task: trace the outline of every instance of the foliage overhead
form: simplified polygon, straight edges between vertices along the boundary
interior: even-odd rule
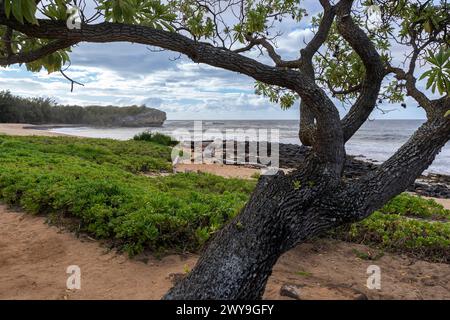
[[[278,41],[292,29],[298,30],[302,21],[310,14],[305,8],[307,2],[298,0],[247,0],[227,1],[205,0],[100,0],[96,1],[56,0],[37,1],[33,0],[1,0],[6,15],[22,23],[39,24],[38,18],[66,21],[69,8],[75,5],[81,8],[82,23],[98,23],[104,21],[126,24],[141,25],[182,34],[198,41],[204,41],[216,46],[244,53],[253,50],[261,55],[264,62],[270,56],[269,47],[276,50]],[[368,35],[387,66],[399,62],[393,60],[392,52],[400,45],[407,50],[404,66],[410,65],[409,71],[421,80],[426,79],[426,87],[434,93],[445,96],[449,91],[450,75],[448,18],[449,6],[446,1],[360,0],[355,2],[352,14],[354,20]],[[353,102],[357,98],[365,73],[365,68],[357,52],[342,38],[334,22],[326,40],[314,56],[315,77],[318,84],[332,96],[345,103]],[[21,52],[30,52],[48,44],[50,40],[28,37],[17,31],[13,31],[8,44],[4,40],[0,45],[0,57]],[[27,70],[36,72],[44,68],[49,72],[55,72],[69,64],[70,47],[52,53],[35,61],[26,63]],[[267,96],[271,102],[280,104],[282,108],[289,108],[300,97],[287,89],[258,82],[254,85],[256,93]],[[386,78],[379,96],[379,102],[403,102],[406,92],[405,80],[391,76]],[[376,4],[381,11],[380,22],[375,27],[368,23],[370,8]],[[305,30],[316,34],[324,14],[320,12],[311,17],[310,25]],[[0,26],[0,35],[3,40],[9,32],[5,26]],[[300,51],[304,43],[292,43],[293,49]],[[86,3],[92,7],[88,11]]]

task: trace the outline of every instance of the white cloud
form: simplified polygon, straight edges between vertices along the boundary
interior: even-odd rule
[[[4,89],[9,89],[12,93],[27,96],[54,97],[59,103],[84,105],[95,104],[103,105],[112,104],[120,105],[143,104],[159,108],[168,112],[169,118],[211,119],[218,118],[255,118],[264,119],[285,118],[298,119],[298,109],[297,105],[291,110],[284,112],[264,98],[254,94],[254,81],[245,76],[205,65],[194,63],[182,55],[178,60],[178,54],[165,51],[160,53],[152,52],[146,46],[125,43],[92,44],[84,43],[75,47],[71,55],[72,65],[66,72],[73,79],[84,83],[84,87],[75,85],[75,91],[70,93],[70,83],[58,73],[48,75],[45,71],[34,74],[26,72],[23,67],[14,66],[1,70],[0,86]],[[309,15],[299,23],[288,19],[277,25],[283,33],[276,41],[278,52],[286,59],[298,58],[299,51],[314,34],[311,28],[311,17],[322,9],[317,2],[308,2]],[[424,116],[414,106],[405,111],[400,108],[389,116],[400,117],[420,117]],[[392,49],[396,64],[401,63],[406,48],[397,45]],[[259,57],[259,51],[255,50],[247,54],[266,63],[271,63],[267,56]],[[409,99],[407,104],[412,106],[416,105]],[[381,116],[376,111],[375,116]],[[419,85],[424,86],[423,80]]]

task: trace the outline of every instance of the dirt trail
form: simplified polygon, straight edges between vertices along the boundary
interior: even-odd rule
[[[45,224],[45,219],[7,210],[5,206],[0,206],[0,299],[158,299],[172,286],[171,275],[192,268],[197,259],[196,255],[171,255],[159,260],[149,256],[147,263],[135,259],[131,260],[124,256],[108,250],[97,242],[77,237],[73,234]],[[367,261],[357,258],[354,250],[364,251],[371,250],[364,246],[341,242],[321,241],[313,244],[303,244],[282,256],[276,266],[267,286],[265,298],[281,299],[279,292],[282,284],[298,285],[301,299],[359,299],[366,296],[370,299],[386,298],[391,299],[450,299],[450,265],[415,261],[408,258],[386,254],[377,261]],[[379,265],[382,271],[382,290],[370,290],[365,287],[367,278],[366,269],[371,264]],[[66,268],[70,265],[78,265],[81,269],[81,290],[72,291],[66,290]]]
[[[158,299],[169,288],[171,283],[167,276],[171,273],[183,272],[185,265],[192,266],[197,257],[175,255],[166,257],[160,261],[154,258],[149,260],[147,264],[129,259],[124,255],[115,254],[100,246],[98,242],[77,238],[74,234],[62,231],[57,228],[45,224],[45,219],[41,217],[35,217],[21,213],[7,211],[4,206],[0,206],[0,299],[62,299],[66,298],[75,299],[119,299],[123,298],[136,299]],[[82,290],[72,292],[66,291],[66,280],[69,275],[65,273],[69,265],[77,265],[81,268],[82,278]]]

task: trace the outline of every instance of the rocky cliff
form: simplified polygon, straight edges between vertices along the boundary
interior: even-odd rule
[[[162,125],[166,119],[166,113],[162,111],[152,108],[146,108],[146,111],[143,112],[136,115],[132,115],[124,117],[121,121],[120,126],[129,127],[143,127],[148,126],[153,127]]]

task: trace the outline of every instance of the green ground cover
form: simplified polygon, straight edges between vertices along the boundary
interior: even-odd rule
[[[171,169],[170,156],[170,148],[150,142],[136,141],[119,141],[100,139],[84,139],[60,137],[18,137],[0,136],[0,197],[3,202],[20,207],[27,212],[35,214],[46,214],[55,219],[59,217],[74,217],[80,221],[80,231],[84,231],[100,239],[112,239],[120,247],[132,254],[138,253],[145,248],[156,250],[166,249],[187,250],[197,250],[212,233],[222,227],[223,223],[235,215],[246,202],[255,182],[230,179],[204,174],[181,174],[148,178],[139,173],[150,171],[167,171]]]
[[[127,141],[118,141],[106,139],[83,139],[71,137],[24,137],[0,136],[0,201],[18,207],[32,214],[47,215],[51,221],[76,221],[77,231],[85,232],[97,238],[110,240],[117,247],[133,255],[147,249],[154,251],[196,251],[218,230],[244,206],[256,184],[256,180],[228,179],[208,174],[182,173],[165,176],[148,177],[142,173],[171,172],[170,141],[160,136],[148,136]],[[387,205],[363,221],[334,231],[331,236],[344,240],[366,244],[390,251],[404,252],[429,259],[446,262],[450,262],[450,211],[433,201],[403,193],[390,201]]]

